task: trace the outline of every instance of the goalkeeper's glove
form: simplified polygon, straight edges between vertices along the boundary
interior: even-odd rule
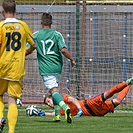
[[[82,109],[80,108],[78,108],[78,113],[73,117],[81,117],[83,114]]]
[[[38,116],[45,116],[45,112],[41,109],[39,109]]]

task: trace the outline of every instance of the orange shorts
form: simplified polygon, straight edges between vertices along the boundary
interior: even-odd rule
[[[20,97],[22,94],[22,82],[14,81],[7,80],[3,79],[0,78],[0,95],[3,95],[6,91],[9,97],[10,96],[16,98],[20,98]]]

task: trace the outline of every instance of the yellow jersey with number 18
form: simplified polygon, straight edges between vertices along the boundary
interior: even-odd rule
[[[0,78],[6,79],[7,80],[18,81],[22,80],[23,77],[25,73],[24,65],[25,59],[26,47],[26,43],[28,43],[31,45],[35,44],[33,35],[28,25],[23,21],[13,18],[8,18],[3,21],[0,22]]]

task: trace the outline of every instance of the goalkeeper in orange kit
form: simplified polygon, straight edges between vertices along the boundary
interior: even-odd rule
[[[90,99],[78,100],[66,94],[63,95],[63,99],[65,103],[69,105],[71,113],[71,115],[77,117],[81,117],[82,115],[91,116],[103,116],[109,112],[114,112],[114,108],[119,105],[126,96],[130,88],[130,87],[133,83],[133,78],[131,78],[124,82],[120,83],[114,86],[107,91],[94,97]],[[44,103],[53,108],[53,102],[51,96],[49,95],[44,98]],[[38,116],[43,116],[54,115],[54,111],[53,113],[44,112],[43,110],[40,110],[38,114]],[[116,98],[107,101],[107,99],[111,98],[111,97],[118,92],[118,96]],[[61,115],[64,115],[64,111],[62,110],[60,110]]]

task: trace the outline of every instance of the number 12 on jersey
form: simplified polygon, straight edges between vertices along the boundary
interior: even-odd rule
[[[44,55],[50,54],[54,54],[56,52],[52,51],[51,50],[52,46],[53,48],[54,42],[51,40],[45,40],[47,41],[41,40],[43,47],[43,51]],[[47,45],[50,44],[47,50],[46,49],[46,45]]]

